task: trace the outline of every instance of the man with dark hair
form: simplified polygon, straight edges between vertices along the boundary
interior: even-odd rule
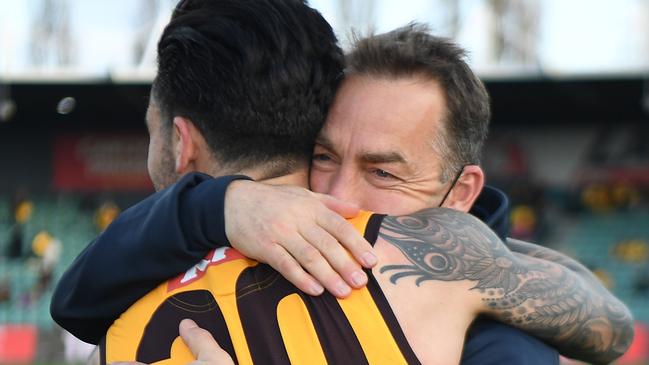
[[[226,2],[206,1],[185,1],[178,5],[158,44],[158,71],[152,86],[152,95],[163,122],[161,135],[166,142],[171,135],[175,116],[180,115],[192,121],[205,140],[206,146],[219,146],[211,150],[218,165],[209,167],[222,175],[232,171],[240,172],[263,165],[266,169],[263,176],[281,176],[303,164],[303,155],[311,153],[314,139],[320,129],[341,77],[343,56],[336,43],[320,41],[326,37],[331,37],[329,24],[315,11],[307,7],[300,1],[256,1]],[[175,182],[179,178],[172,170],[173,164],[159,163],[159,169],[153,169],[152,179],[158,190]],[[162,155],[171,156],[171,151],[166,150]],[[169,148],[169,144],[162,144],[160,148]],[[284,29],[278,29],[278,21]]]
[[[429,209],[402,218],[362,213],[351,222],[374,244],[378,265],[360,278],[351,270],[349,276],[360,287],[368,279],[368,288],[334,291],[350,298],[338,300],[327,294],[313,298],[300,292],[267,266],[244,259],[234,249],[215,250],[183,275],[160,286],[135,304],[111,326],[105,346],[142,361],[161,361],[180,351],[174,344],[180,317],[208,313],[200,322],[242,363],[249,360],[281,363],[315,359],[332,362],[459,362],[463,336],[477,313],[486,313],[529,331],[559,346],[568,354],[586,359],[607,360],[620,354],[627,346],[630,319],[625,307],[596,285],[559,264],[511,253],[494,234],[472,216],[459,212],[471,208],[483,185],[482,171],[475,165],[463,167],[454,179],[442,178],[442,156],[448,156],[449,166],[478,162],[467,156],[449,138],[463,128],[445,127],[445,124],[471,122],[472,117],[485,125],[476,129],[486,131],[488,105],[484,89],[463,62],[457,49],[413,26],[375,38],[386,39],[371,46],[395,44],[397,48],[436,44],[427,51],[429,60],[413,58],[410,71],[354,73],[353,67],[338,94],[314,155],[314,170],[323,176],[312,175],[312,187],[322,181],[322,190],[342,197],[344,190],[365,209],[402,214],[440,204],[455,209]],[[277,156],[241,154],[241,161],[223,145],[237,140],[212,138],[206,123],[221,123],[224,133],[239,132],[238,117],[259,124],[243,122],[243,132],[229,135],[263,142],[278,135],[281,142],[301,146],[292,134],[294,123],[322,123],[318,115],[309,117],[304,105],[295,103],[294,91],[306,98],[306,103],[322,102],[323,117],[329,101],[312,88],[318,88],[323,76],[311,70],[304,79],[306,87],[284,87],[300,62],[291,63],[294,51],[308,53],[323,46],[295,41],[292,14],[305,5],[301,1],[207,1],[194,7],[187,1],[176,11],[159,44],[160,72],[155,80],[146,122],[151,136],[149,169],[157,188],[164,188],[179,176],[181,180],[127,211],[93,244],[84,251],[63,278],[52,303],[53,316],[65,327],[94,342],[123,309],[184,263],[197,261],[218,242],[227,243],[226,233],[237,249],[255,253],[245,245],[262,247],[258,254],[281,269],[293,268],[306,251],[306,267],[321,272],[314,248],[304,249],[303,242],[280,242],[294,255],[288,259],[263,237],[274,232],[273,227],[259,233],[256,221],[282,219],[298,205],[304,215],[319,217],[301,203],[315,200],[309,194],[297,188],[275,188],[244,181],[235,182],[225,195],[227,185],[233,178],[210,180],[205,175],[187,174],[193,170],[218,175],[242,172],[266,183],[306,186],[309,154],[288,153],[284,145]],[[451,100],[468,94],[445,91],[445,76],[462,88],[462,73],[447,75],[448,63],[460,62],[485,110],[452,110]],[[531,339],[518,342],[508,361],[557,362],[557,358]],[[264,38],[255,32],[283,32],[281,43],[266,40],[255,44],[260,49],[248,54],[246,43],[233,44],[232,40],[253,40]],[[337,266],[327,249],[334,247],[321,230],[306,234],[333,266]],[[247,100],[208,95],[213,93],[229,94],[237,79],[228,78],[233,73],[251,90],[239,95]],[[222,73],[209,80],[185,85],[195,75],[202,77],[205,67],[216,68]],[[265,69],[273,61],[255,62],[278,53],[287,60]],[[201,22],[228,23],[228,27],[214,33]],[[165,85],[166,69],[185,76]],[[251,32],[254,36],[215,37],[224,32]],[[430,61],[440,59],[439,74],[428,74]],[[496,359],[492,355],[476,356],[468,360],[486,363]],[[318,37],[326,36],[335,45],[335,39],[328,26]],[[219,121],[212,120],[211,109],[223,109]],[[112,267],[110,279],[94,281]],[[273,22],[274,27],[258,28],[256,22]],[[274,92],[275,103],[267,102],[266,92]],[[176,99],[164,88],[185,94]],[[233,53],[240,65],[221,53]],[[339,80],[334,77],[327,80],[334,89]],[[362,247],[353,256],[363,259]],[[191,112],[194,103],[201,104],[196,113]],[[166,52],[178,51],[173,57],[165,58]],[[236,111],[241,101],[244,108],[239,116]],[[292,128],[271,127],[276,122]],[[266,19],[256,18],[256,8]],[[286,6],[281,13],[272,8]],[[111,298],[117,292],[125,297]]]

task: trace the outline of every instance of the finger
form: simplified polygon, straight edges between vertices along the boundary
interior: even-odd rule
[[[351,292],[351,288],[337,272],[332,267],[322,254],[317,247],[320,243],[313,243],[309,242],[299,235],[289,240],[285,240],[283,244],[286,249],[298,263],[305,270],[336,297],[343,298],[347,297]],[[336,241],[332,246],[341,247]]]
[[[342,217],[323,208],[317,215],[317,223],[326,231],[330,234],[347,249],[358,262],[363,266],[367,268],[371,268],[377,264],[378,260],[374,253],[374,249],[354,227]]]
[[[268,264],[280,273],[283,277],[294,285],[299,289],[311,295],[316,296],[320,295],[324,292],[324,288],[314,277],[307,273],[294,257],[282,247],[278,245],[272,245],[267,249]]]
[[[192,353],[196,358],[198,363],[205,363],[213,365],[232,364],[233,362],[229,354],[220,347],[209,332],[197,326],[195,322],[189,319],[184,319],[179,326],[179,330],[181,337]]]
[[[334,197],[329,195],[323,194],[314,193],[315,197],[319,200],[328,208],[332,211],[340,215],[345,218],[353,218],[357,216],[360,212],[359,208],[356,204],[345,202]]]
[[[333,285],[338,286],[337,280],[341,278],[352,287],[359,288],[367,284],[367,276],[358,263],[338,241],[330,234],[322,228],[318,226],[310,226],[307,228],[303,228],[301,233],[305,240],[315,247],[326,261],[326,267],[323,269],[322,265],[314,265],[308,268],[299,258],[295,258],[307,269],[307,271],[328,288]],[[336,275],[332,277],[331,270],[335,271]]]

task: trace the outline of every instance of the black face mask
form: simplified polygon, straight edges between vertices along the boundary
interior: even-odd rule
[[[455,186],[462,174],[466,166],[470,165],[468,164],[464,164],[466,165],[462,165],[462,166],[454,178],[451,185],[438,206],[438,207],[442,207],[442,206],[450,194],[450,193]]]

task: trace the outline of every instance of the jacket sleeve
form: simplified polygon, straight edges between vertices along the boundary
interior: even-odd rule
[[[215,179],[203,174],[193,173],[185,176],[174,185],[152,195],[143,201],[125,211],[98,237],[86,247],[61,277],[53,294],[50,310],[53,319],[66,330],[85,342],[97,344],[116,318],[131,305],[162,282],[184,271],[200,260],[214,247],[229,245],[225,232],[224,211],[225,193],[229,183],[237,179],[249,179],[244,176],[228,176]]]
[[[539,340],[515,328],[480,316],[473,324],[468,331],[460,365],[559,365],[559,356],[558,351]]]

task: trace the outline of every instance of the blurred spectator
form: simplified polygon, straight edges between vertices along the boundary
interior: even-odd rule
[[[581,199],[583,206],[589,210],[596,213],[606,213],[615,210],[628,210],[639,205],[641,201],[641,193],[636,189],[627,184],[619,183],[611,183],[607,184],[601,183],[593,183],[588,185],[582,190]]]
[[[610,273],[606,270],[602,268],[596,268],[592,270],[593,274],[597,277],[604,287],[605,287],[610,290],[612,290],[614,286],[614,282],[612,278]]]
[[[630,186],[625,184],[619,183],[612,186],[611,191],[611,199],[614,205],[618,208],[626,210],[634,207],[638,205],[640,201],[640,194],[637,190]]]
[[[120,209],[116,204],[111,201],[107,201],[100,206],[95,214],[95,224],[99,232],[104,231],[120,213]]]
[[[24,201],[19,202],[15,208],[14,215],[15,222],[21,225],[25,223],[31,218],[33,210],[33,202],[29,201],[24,200]]]
[[[623,262],[632,263],[640,263],[645,262],[649,260],[649,243],[641,239],[631,239],[618,242],[613,248],[613,255],[619,260]]]
[[[9,244],[7,248],[7,257],[11,259],[18,259],[23,257],[23,226],[32,216],[34,207],[32,202],[27,197],[27,193],[23,190],[19,189],[14,194],[12,198],[12,203],[10,207],[10,216],[12,220],[13,226],[12,232]]]
[[[547,228],[545,216],[546,212],[545,192],[543,188],[539,185],[521,180],[512,181],[509,187],[509,194],[512,204],[512,208],[510,214],[510,233],[511,237],[519,239],[537,242],[541,242]]]
[[[9,259],[18,259],[23,257],[23,229],[22,225],[15,224],[12,229],[10,240],[8,245],[6,254]]]
[[[612,209],[612,204],[608,189],[602,184],[592,184],[583,189],[581,196],[583,205],[590,210],[594,212],[601,213],[607,212]]]
[[[525,205],[518,205],[513,208],[511,212],[511,236],[518,239],[525,240],[532,240],[535,238],[535,234],[537,230],[537,214],[531,206]]]
[[[38,279],[33,290],[31,299],[35,301],[39,299],[45,291],[49,289],[52,283],[52,277],[55,267],[59,260],[61,252],[61,243],[45,231],[40,231],[34,238],[32,244],[32,250],[39,260],[38,269]]]

